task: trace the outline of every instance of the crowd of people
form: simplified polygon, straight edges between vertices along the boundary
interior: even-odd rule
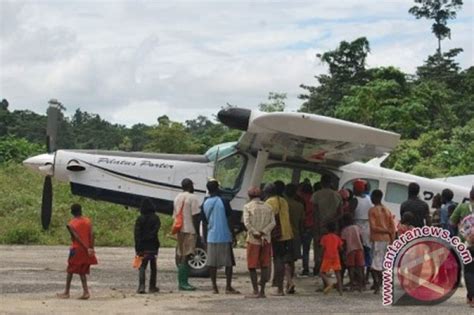
[[[266,284],[270,281],[275,290],[272,295],[295,294],[296,261],[302,260],[300,276],[320,275],[324,286],[315,290],[327,294],[335,287],[342,296],[344,289],[361,292],[366,290],[372,277],[371,289],[376,294],[380,292],[382,284],[383,263],[387,248],[397,237],[413,228],[433,225],[448,229],[453,236],[461,232],[462,238],[468,243],[470,252],[474,258],[474,225],[459,232],[461,224],[468,217],[474,218],[474,187],[470,193],[470,201],[457,205],[453,202],[453,191],[446,189],[432,199],[432,214],[427,203],[419,198],[420,187],[416,182],[408,185],[408,198],[400,207],[400,222],[396,223],[394,214],[382,202],[384,193],[378,189],[370,191],[367,182],[360,179],[353,182],[352,189],[334,190],[330,175],[323,174],[320,181],[312,186],[307,179],[298,185],[285,183],[279,180],[262,187],[249,187],[248,192],[249,202],[244,206],[242,219],[247,232],[246,242],[247,262],[252,288],[248,298],[264,298],[266,294]],[[225,294],[240,294],[232,285],[232,278],[235,261],[233,250],[234,235],[230,220],[232,210],[227,200],[219,196],[219,183],[211,179],[207,184],[208,196],[201,205],[194,191],[194,183],[187,178],[182,181],[182,191],[174,200],[174,218],[180,217],[180,226],[176,236],[178,261],[178,289],[184,291],[192,291],[197,289],[188,282],[189,270],[188,260],[194,252],[201,223],[203,227],[213,293],[218,294],[217,273],[219,267],[224,267],[226,278]],[[152,202],[147,199],[143,203],[135,225],[135,250],[139,260],[139,277],[138,293],[145,293],[145,275],[148,264],[151,270],[148,292],[158,292],[156,269],[156,260],[159,248],[158,232],[160,228],[160,218],[155,214]],[[66,289],[59,297],[68,298],[72,274],[80,274],[84,290],[82,298],[89,298],[86,279],[90,266],[96,262],[91,221],[83,216],[80,206],[76,204],[70,208],[74,218],[67,224],[73,241],[70,253]],[[465,266],[465,280],[467,291],[467,302],[474,308],[474,263]],[[312,242],[314,267],[310,273],[310,254]],[[344,285],[343,281],[347,270],[349,281]],[[330,277],[333,272],[336,279],[335,284]]]

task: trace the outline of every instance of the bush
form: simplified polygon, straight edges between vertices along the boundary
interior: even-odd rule
[[[34,244],[39,244],[41,237],[41,232],[36,227],[21,225],[16,225],[18,226],[13,226],[9,229],[6,232],[0,239],[0,242],[6,244],[19,244],[23,245]]]
[[[0,140],[0,163],[11,162],[16,162],[20,163],[25,159],[32,156],[45,152],[45,147],[28,141],[22,138],[8,137],[2,137]]]

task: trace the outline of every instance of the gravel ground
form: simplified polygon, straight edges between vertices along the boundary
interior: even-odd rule
[[[87,301],[81,301],[76,299],[81,293],[80,281],[77,277],[73,279],[72,295],[70,300],[59,300],[54,295],[64,289],[66,259],[69,248],[62,246],[0,246],[0,314],[27,314],[100,313],[104,314],[153,313],[163,314],[200,313],[236,314],[341,313],[414,313],[473,314],[472,310],[465,304],[465,289],[461,288],[447,301],[440,305],[428,307],[382,307],[381,296],[376,296],[370,291],[362,293],[345,293],[342,298],[334,292],[326,296],[314,290],[322,285],[319,278],[297,278],[297,294],[293,296],[277,297],[270,296],[266,299],[246,299],[242,296],[214,295],[210,293],[211,286],[208,279],[191,279],[191,283],[198,287],[198,291],[184,293],[177,291],[173,249],[161,249],[158,261],[160,294],[135,295],[137,283],[137,272],[130,267],[134,253],[132,248],[96,248],[100,264],[93,267],[89,281],[92,297]],[[246,269],[244,249],[237,249],[236,253],[237,265],[233,285],[244,294],[250,293],[250,285]],[[218,281],[223,292],[225,281],[222,273]]]

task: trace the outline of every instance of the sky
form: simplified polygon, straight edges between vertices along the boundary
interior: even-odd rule
[[[56,98],[67,107],[66,115],[72,115],[77,108],[100,115],[109,121],[130,126],[137,123],[155,124],[158,116],[167,115],[173,120],[184,121],[202,115],[210,117],[228,103],[241,107],[256,108],[261,102],[265,102],[269,92],[287,93],[287,109],[292,112],[302,105],[298,95],[305,92],[299,84],[317,85],[314,76],[327,72],[326,67],[314,55],[336,48],[341,40],[351,41],[362,36],[367,37],[372,48],[367,62],[369,67],[392,65],[412,74],[437,47],[436,39],[431,32],[431,20],[418,20],[407,11],[415,3],[411,0],[404,0],[232,1],[86,1],[58,0],[14,1],[0,0],[0,99],[5,98],[10,102],[10,110],[26,109],[45,114],[49,98]],[[463,69],[473,65],[474,25],[473,0],[464,0],[464,5],[456,20],[451,20],[448,25],[452,31],[451,40],[442,41],[443,50],[461,46],[465,51],[457,58]]]

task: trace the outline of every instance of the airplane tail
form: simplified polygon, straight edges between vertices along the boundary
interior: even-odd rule
[[[460,186],[466,187],[471,188],[469,187],[474,187],[474,174],[470,175],[466,175],[450,177],[440,178],[436,178],[436,180],[453,184]]]
[[[374,166],[380,166],[383,161],[387,158],[388,158],[389,154],[390,153],[386,153],[380,157],[377,157],[372,159],[367,162],[366,163],[366,164]]]

